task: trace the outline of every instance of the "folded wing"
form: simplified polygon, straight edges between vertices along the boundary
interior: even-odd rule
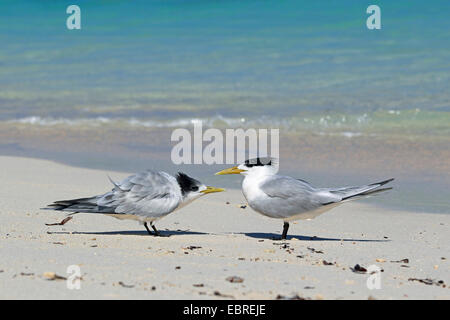
[[[332,188],[315,188],[305,181],[296,179],[286,176],[275,176],[267,180],[259,187],[265,194],[274,199],[281,199],[285,201],[280,201],[280,205],[283,205],[284,209],[293,208],[289,211],[294,211],[298,210],[305,211],[311,211],[327,205],[338,203],[343,201],[367,196],[392,189],[393,188],[379,188],[394,179],[391,179],[363,186],[354,187]]]
[[[59,210],[73,212],[99,213],[118,214],[131,214],[148,217],[158,217],[166,215],[176,209],[181,200],[181,192],[175,178],[164,172],[156,172],[149,170],[144,172],[130,176],[118,183],[113,181],[114,187],[111,191],[99,196],[69,200],[56,201],[45,209]]]

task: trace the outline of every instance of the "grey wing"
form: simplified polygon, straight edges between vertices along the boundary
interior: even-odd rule
[[[285,218],[298,214],[313,211],[322,212],[341,202],[380,193],[392,189],[390,188],[379,188],[394,179],[389,179],[384,181],[364,186],[355,187],[333,188],[314,188],[306,182],[302,180],[297,180],[290,177],[274,176],[263,183],[260,188],[270,199],[270,201],[261,201],[260,207],[257,210],[272,217]]]
[[[175,178],[164,172],[154,172],[149,170],[144,172],[130,176],[118,183],[111,181],[114,185],[113,190],[102,195],[86,198],[57,201],[43,209],[58,210],[72,212],[115,214],[131,214],[146,217],[158,218],[168,214],[177,208],[181,200],[181,192]]]
[[[175,178],[164,172],[154,172],[150,170],[131,176],[118,183],[114,183],[115,186],[113,190],[99,197],[96,202],[99,207],[113,208],[113,212],[119,214],[132,214],[147,217],[153,217],[157,218],[166,215],[176,209],[181,200],[181,192]]]
[[[295,214],[316,210],[324,205],[340,201],[341,197],[333,194],[326,190],[316,189],[304,181],[295,179],[287,176],[275,176],[270,178],[261,185],[260,188],[265,194],[271,198],[271,201],[265,204],[266,206],[269,204],[273,207],[272,211],[278,215],[288,216]]]
[[[391,178],[383,181],[362,186],[357,186],[337,188],[318,189],[325,192],[329,192],[340,197],[342,201],[350,199],[354,199],[371,195],[383,192],[392,189],[391,187],[386,188],[379,188],[395,179]]]

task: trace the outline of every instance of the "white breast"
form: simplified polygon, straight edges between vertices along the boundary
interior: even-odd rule
[[[269,197],[261,190],[259,186],[264,182],[264,176],[253,176],[249,175],[244,178],[242,185],[242,190],[245,197],[249,205],[255,210],[263,214],[265,214],[261,208],[261,204],[268,200]]]

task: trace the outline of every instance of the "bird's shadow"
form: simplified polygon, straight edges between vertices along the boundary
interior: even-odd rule
[[[286,240],[290,240],[294,239],[306,241],[330,241],[361,242],[387,242],[392,241],[387,239],[379,240],[381,239],[356,239],[334,238],[325,238],[314,236],[306,236],[298,235],[290,236],[288,235]],[[268,233],[242,233],[249,237],[260,239],[280,240],[280,234]]]
[[[57,231],[53,232],[48,230],[47,234],[61,234],[84,235],[113,235],[136,236],[144,236],[151,237],[154,235],[149,235],[147,231],[118,231],[96,232],[81,232],[75,231],[71,232],[65,231]],[[197,232],[185,230],[167,230],[161,231],[160,229],[160,233],[162,237],[166,237],[184,235],[206,235],[206,233],[201,232]]]

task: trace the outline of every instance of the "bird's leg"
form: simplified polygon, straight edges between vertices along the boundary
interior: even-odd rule
[[[152,221],[150,224],[155,233],[156,236],[161,236],[160,232],[159,232],[153,224]]]
[[[153,236],[157,234],[154,234],[153,231],[152,233],[148,227],[147,222],[144,222],[144,225],[146,229],[149,234],[149,235],[153,235]],[[155,229],[153,226],[153,225],[151,226]]]
[[[287,238],[287,233],[289,228],[289,224],[288,222],[284,222],[282,235],[281,239],[284,240]]]
[[[289,224],[288,222],[284,222],[283,227],[283,231],[281,237],[273,237],[272,240],[278,240],[276,241],[282,240],[286,240],[287,238],[287,233],[289,228]]]
[[[169,237],[169,235],[162,235],[156,228],[153,224],[153,222],[150,223],[150,224],[154,231],[156,236],[161,237]]]

